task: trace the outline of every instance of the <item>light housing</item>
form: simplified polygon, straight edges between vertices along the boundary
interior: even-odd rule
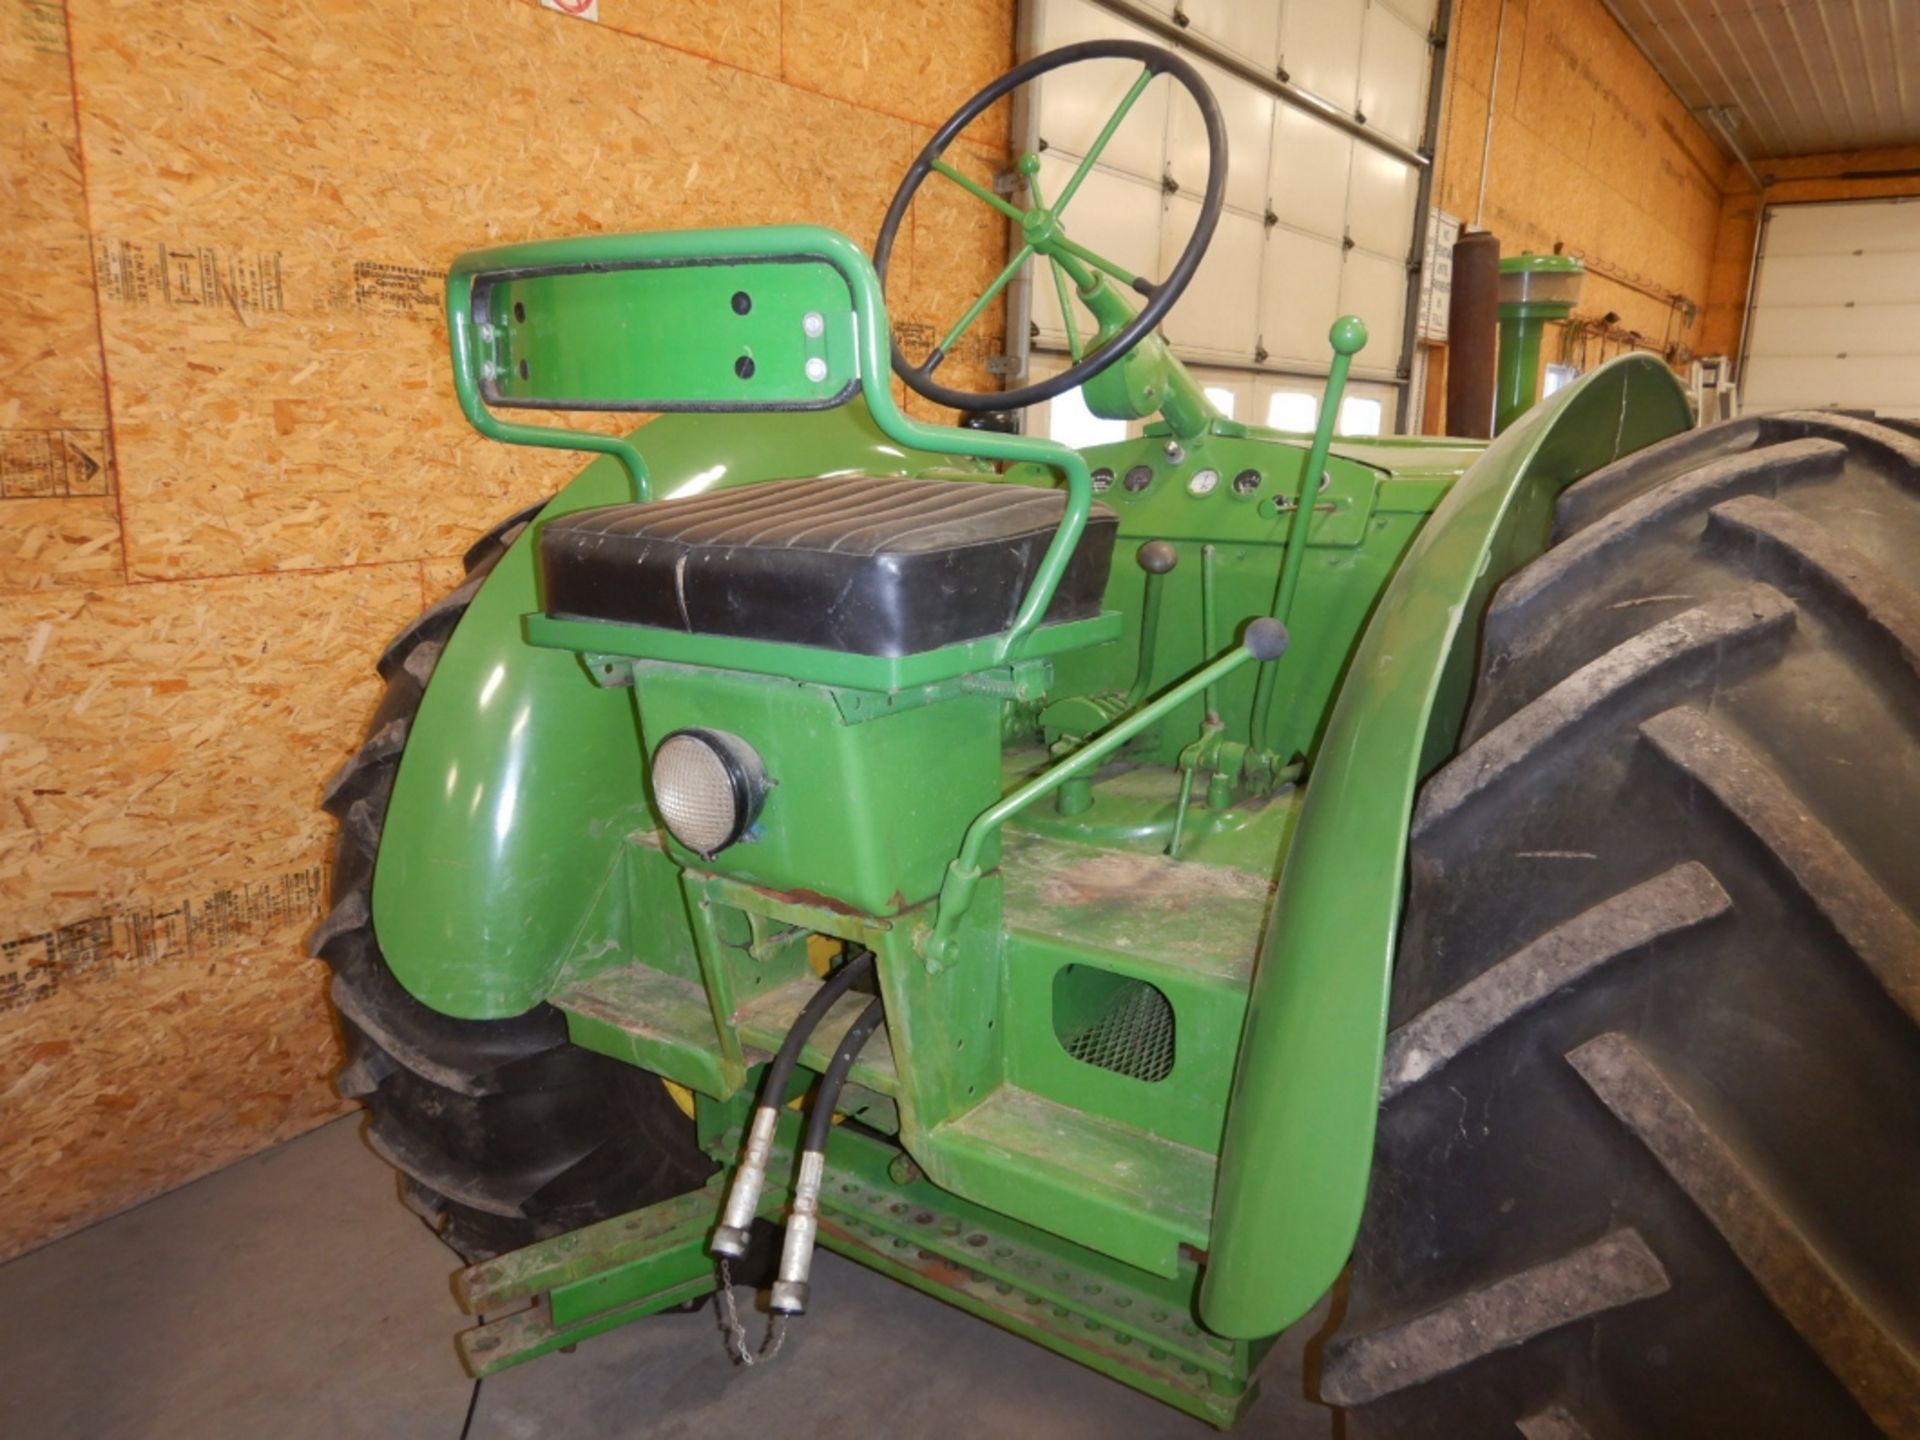
[[[651,772],[655,804],[662,822],[677,841],[708,860],[740,839],[756,821],[771,785],[761,758],[743,739],[725,732],[702,728],[686,728],[669,734],[654,751]]]

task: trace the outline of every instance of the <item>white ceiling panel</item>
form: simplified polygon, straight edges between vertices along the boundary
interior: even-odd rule
[[[1741,150],[1760,158],[1920,143],[1920,0],[1604,0],[1611,12],[1686,104],[1697,111],[1717,110],[1731,116]]]

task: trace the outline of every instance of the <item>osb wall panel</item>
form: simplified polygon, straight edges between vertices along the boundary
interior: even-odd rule
[[[529,0],[260,0],[243,7],[184,0],[12,0],[0,17],[0,221],[17,240],[3,283],[18,323],[0,332],[6,476],[57,474],[65,490],[0,499],[0,1089],[1,1258],[336,1114],[322,972],[302,952],[321,905],[331,826],[316,810],[321,780],[352,749],[376,695],[370,659],[412,612],[452,584],[473,533],[563,482],[578,460],[483,443],[458,417],[447,374],[438,292],[446,263],[465,247],[586,231],[818,221],[871,245],[896,180],[945,114],[1012,60],[1013,0],[931,7],[895,0],[602,0],[599,25],[559,16]],[[942,333],[1005,260],[1005,227],[939,181],[902,235],[889,290],[897,326],[909,337]],[[1005,323],[996,307],[941,374],[979,384]],[[72,459],[32,461],[13,433],[45,432],[102,460],[97,475]],[[984,179],[1001,163],[997,114],[961,158]]]
[[[432,279],[461,248],[572,231],[816,220],[870,240],[915,145],[913,125],[734,68],[519,4],[474,0],[467,5],[288,7],[277,17],[157,2],[76,15],[76,73],[88,106],[86,139],[96,229],[130,248],[129,274],[107,290],[108,362],[153,377],[115,398],[134,577],[221,574],[447,552],[525,489],[530,469],[553,485],[572,462],[520,454],[470,438],[449,403]],[[443,472],[453,445],[468,483],[431,507],[418,504],[423,478]],[[908,254],[895,304],[902,322],[915,320],[926,297]],[[942,283],[990,280],[989,265],[933,266]],[[359,427],[378,453],[340,453]]]
[[[65,13],[59,4],[12,1],[0,15],[0,136],[0,209],[9,239],[6,263],[0,270],[0,297],[8,322],[0,328],[0,367],[8,377],[0,402],[0,590],[122,578],[120,532],[90,263],[86,207],[67,50]]]
[[[1701,341],[1702,353],[1736,355],[1741,339],[1753,258],[1755,231],[1763,204],[1920,196],[1920,146],[1914,146],[1763,160],[1756,167],[1768,183],[1763,197],[1742,166],[1732,162],[1727,168],[1709,288],[1706,322]],[[1904,171],[1908,173],[1861,177],[1861,172]]]
[[[10,1200],[0,1226],[0,1255],[295,1132],[338,1108],[322,1083],[332,1052],[316,967],[297,958],[322,900],[328,821],[312,809],[314,768],[342,756],[378,691],[365,660],[422,596],[418,563],[356,569],[19,596],[0,601],[11,682],[0,696],[0,782],[13,810],[0,834],[0,1049],[0,1170]]]
[[[1483,224],[1500,236],[1504,254],[1552,251],[1557,244],[1656,290],[1683,295],[1703,306],[1718,221],[1723,160],[1707,135],[1598,0],[1508,0],[1497,82]],[[1460,0],[1450,51],[1435,203],[1474,224],[1478,211],[1490,94],[1495,91],[1494,66],[1500,0]],[[1698,327],[1670,317],[1666,302],[1596,273],[1586,281],[1580,315],[1619,314],[1619,325],[1653,339],[1693,343]]]

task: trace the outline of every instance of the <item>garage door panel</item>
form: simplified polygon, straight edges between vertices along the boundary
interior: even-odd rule
[[[1331,353],[1327,338],[1329,328],[1339,313],[1339,288],[1342,266],[1340,243],[1277,228],[1269,233],[1261,288],[1260,323],[1262,341],[1275,363],[1300,362],[1320,368],[1330,363]]]
[[[1259,313],[1256,291],[1265,231],[1261,220],[1231,212],[1222,214],[1211,245],[1188,289],[1163,322],[1163,330],[1174,345],[1218,359],[1251,363],[1254,355]],[[1167,205],[1164,223],[1163,253],[1172,258],[1185,242],[1199,213],[1198,202],[1176,195]]]
[[[1185,0],[1180,9],[1194,31],[1269,71],[1278,63],[1281,6],[1273,0]]]
[[[1392,374],[1396,368],[1407,297],[1407,272],[1405,262],[1385,259],[1357,249],[1346,253],[1340,288],[1340,313],[1358,315],[1366,324],[1369,336],[1367,346],[1353,359],[1356,372]]]
[[[1846,358],[1786,357],[1754,370],[1755,381],[1742,395],[1743,410],[1753,412],[1803,407],[1836,406],[1873,409],[1883,413],[1910,416],[1920,415],[1920,356],[1892,357],[1850,356]]]
[[[1037,111],[1039,136],[1049,147],[1064,150],[1076,158],[1084,154],[1140,74],[1141,66],[1132,60],[1090,61],[1040,79]],[[1100,157],[1101,165],[1155,181],[1161,177],[1171,82],[1163,77],[1147,88]],[[1088,40],[1114,37],[1154,44],[1153,35],[1081,0],[1047,0],[1038,33],[1040,51]]]
[[[1351,136],[1293,107],[1280,106],[1277,118],[1269,189],[1271,206],[1282,224],[1337,240],[1343,234],[1346,216],[1350,166],[1357,147]]]
[[[1891,356],[1910,355],[1920,348],[1920,303],[1875,307],[1876,322],[1864,324],[1859,308],[1847,306],[1800,306],[1757,311],[1748,352],[1753,359],[1780,357]]]
[[[1267,195],[1271,135],[1275,103],[1271,95],[1202,60],[1195,65],[1218,101],[1229,137],[1225,204],[1255,215],[1264,213]],[[1204,124],[1197,104],[1183,89],[1172,95],[1167,171],[1187,194],[1201,194],[1208,176],[1209,154]]]
[[[1067,215],[1069,235],[1133,273],[1157,279],[1162,277],[1161,248],[1163,194],[1157,184],[1095,169],[1077,193]],[[1066,343],[1056,293],[1048,266],[1029,266],[1032,322],[1040,328],[1042,343],[1058,346]],[[1040,181],[1047,196],[1057,195],[1072,171],[1072,161],[1049,152],[1041,157]],[[1083,338],[1090,334],[1093,322],[1083,308],[1076,308],[1075,318]]]
[[[1841,303],[1913,303],[1920,302],[1920,255],[1893,254],[1812,256],[1778,256],[1769,249],[1763,256],[1760,284],[1756,287],[1756,308]]]
[[[1328,327],[1342,312],[1360,313],[1373,332],[1355,379],[1397,391],[1409,275],[1405,264],[1418,227],[1420,170],[1330,122],[1322,112],[1282,98],[1254,74],[1274,75],[1350,114],[1363,108],[1370,128],[1415,145],[1423,134],[1433,58],[1429,37],[1435,0],[1147,0],[1147,8],[1177,21],[1186,33],[1168,42],[1194,64],[1218,99],[1229,136],[1225,207],[1208,258],[1162,330],[1177,353],[1202,366],[1241,366],[1285,380],[1288,371],[1324,372],[1329,360]],[[1066,216],[1073,236],[1145,276],[1163,279],[1189,234],[1206,166],[1204,125],[1181,89],[1162,81],[1148,91]],[[1043,139],[1041,185],[1055,195],[1138,71],[1118,62],[1102,70],[1079,66],[1046,77],[1027,121],[1026,145]],[[1095,0],[1018,0],[1025,54],[1103,36],[1156,41]],[[1022,292],[1035,345],[1056,362],[1066,340],[1051,270],[1036,266]],[[1226,52],[1215,64],[1189,45]]]
[[[1355,107],[1358,91],[1358,71],[1366,0],[1313,0],[1309,3],[1291,3],[1284,8],[1281,25],[1281,62],[1292,82],[1347,110]]]
[[[1770,206],[1767,210],[1740,380],[1742,406],[1749,411],[1828,405],[1872,408],[1889,414],[1920,415],[1920,201],[1863,201]]]
[[[1408,145],[1418,144],[1424,125],[1427,80],[1431,69],[1426,32],[1386,7],[1375,5],[1366,12],[1359,75],[1358,107],[1371,123]]]
[[[1349,231],[1356,245],[1382,255],[1403,256],[1408,252],[1418,200],[1419,174],[1414,167],[1371,147],[1360,147],[1354,152],[1349,200]]]
[[[1766,247],[1768,256],[1846,255],[1857,251],[1904,254],[1911,260],[1920,259],[1920,200],[1834,205],[1779,206],[1769,211]]]

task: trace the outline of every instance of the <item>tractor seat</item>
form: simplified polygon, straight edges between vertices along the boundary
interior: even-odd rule
[[[542,527],[538,547],[549,615],[801,645],[897,658],[1008,631],[1065,509],[1066,493],[1018,484],[853,475],[765,482],[694,497],[596,508],[556,518]],[[1044,620],[1050,624],[1098,615],[1117,530],[1116,513],[1096,503]]]

